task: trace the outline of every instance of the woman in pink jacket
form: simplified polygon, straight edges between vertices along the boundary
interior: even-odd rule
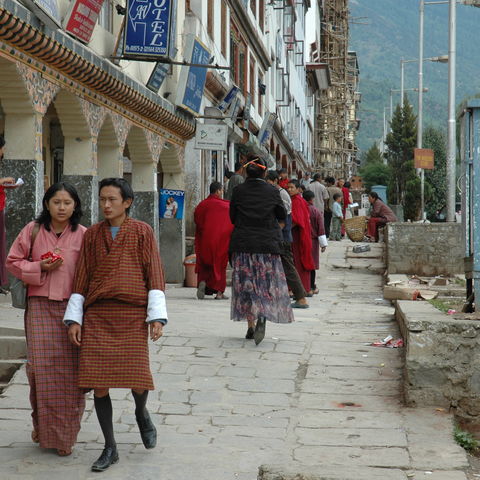
[[[85,394],[77,387],[78,357],[78,348],[69,341],[67,331],[63,323],[63,316],[71,293],[75,268],[86,228],[79,224],[82,214],[81,203],[75,188],[67,183],[60,182],[53,185],[46,191],[42,203],[43,209],[38,218],[24,227],[12,245],[6,263],[8,271],[28,285],[28,301],[25,313],[25,328],[27,343],[27,374],[29,382],[33,425],[32,440],[39,443],[42,448],[54,448],[60,456],[70,455],[77,438],[85,405]]]

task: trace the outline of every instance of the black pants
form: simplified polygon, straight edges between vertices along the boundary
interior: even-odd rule
[[[281,255],[281,259],[284,270],[286,277],[287,284],[289,288],[292,291],[295,301],[306,297],[306,293],[294,264],[293,255],[290,243],[284,241],[283,245],[283,249]]]
[[[330,232],[331,220],[332,216],[332,212],[330,211],[325,210],[324,213],[324,220],[325,234],[327,239],[329,238]]]

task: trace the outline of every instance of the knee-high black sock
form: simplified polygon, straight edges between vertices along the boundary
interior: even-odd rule
[[[111,400],[110,396],[108,394],[103,397],[98,397],[94,396],[94,403],[97,416],[101,429],[105,439],[105,447],[114,447],[116,444],[114,436],[113,427],[113,412]]]
[[[136,408],[135,411],[136,414],[139,414],[143,413],[146,407],[146,404],[148,396],[148,390],[146,390],[141,394],[136,393],[133,389],[132,394],[135,401]]]

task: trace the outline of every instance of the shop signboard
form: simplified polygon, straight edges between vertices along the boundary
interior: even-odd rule
[[[414,167],[422,169],[434,169],[434,151],[431,149],[424,149],[414,148]]]
[[[149,89],[157,93],[159,90],[169,72],[170,68],[170,64],[161,63],[157,63],[154,68],[146,85]]]
[[[195,139],[195,149],[212,150],[217,150],[226,151],[227,149],[228,126],[225,124],[203,124],[197,123]]]
[[[258,135],[258,139],[259,143],[263,146],[267,143],[269,139],[275,122],[277,118],[277,114],[273,113],[269,113],[265,117]]]
[[[143,57],[158,57],[168,58],[172,60],[174,56],[176,21],[176,4],[175,0],[127,0],[127,13],[124,46],[124,55],[131,58],[136,56]]]
[[[209,63],[211,56],[210,52],[204,44],[196,37],[190,36],[187,42],[184,58],[186,58],[188,62],[192,64],[191,66],[183,66],[181,71],[177,96],[177,105],[189,111],[194,115],[198,115],[200,111],[208,68],[206,67]],[[195,65],[206,65],[205,67]]]
[[[89,43],[101,9],[103,4],[104,0],[75,0],[72,4],[69,14],[66,17],[65,31],[85,43]]]
[[[39,18],[41,22],[54,29],[55,29],[61,26],[61,17],[59,9],[58,0],[24,0],[27,7]]]
[[[234,85],[231,88],[227,93],[222,101],[219,105],[218,108],[220,111],[225,112],[231,104],[234,99],[236,98],[240,88]]]

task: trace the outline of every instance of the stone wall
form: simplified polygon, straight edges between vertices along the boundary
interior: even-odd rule
[[[480,393],[480,320],[466,320],[453,318],[439,311],[427,302],[396,301],[396,316],[406,345],[404,375],[404,392],[407,406],[430,406],[452,408],[457,417],[468,422],[480,423],[480,404],[478,400]]]
[[[457,223],[434,223],[428,224],[400,223],[387,224],[385,237],[386,247],[387,269],[389,274],[415,274],[424,276],[451,275],[463,273],[463,262],[464,254],[462,225]]]

